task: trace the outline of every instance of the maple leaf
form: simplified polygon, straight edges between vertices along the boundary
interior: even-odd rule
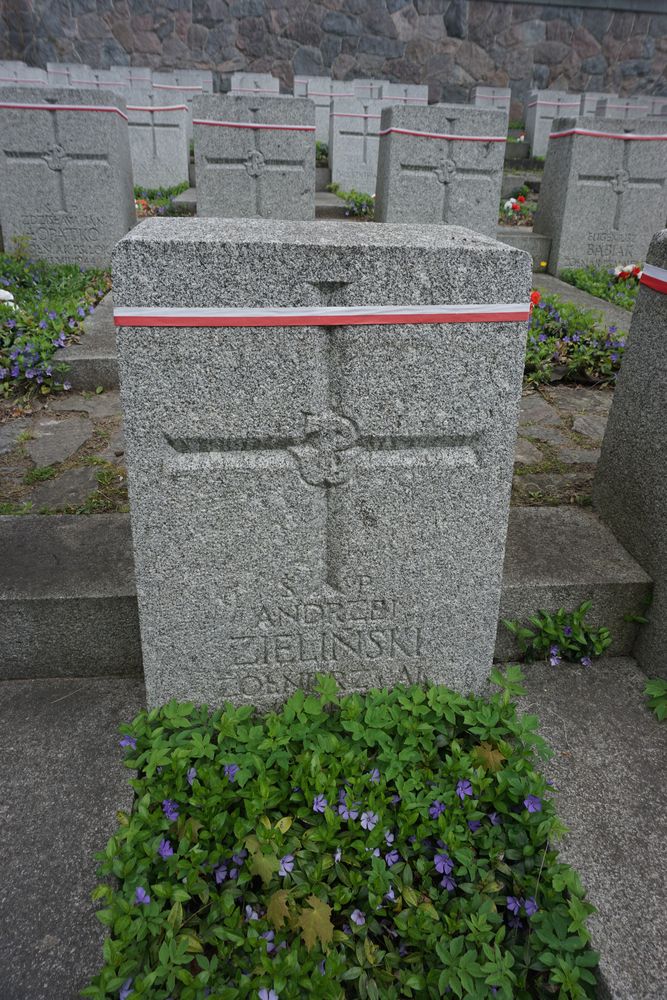
[[[331,942],[333,938],[334,927],[330,919],[331,907],[312,894],[307,900],[309,907],[302,910],[299,916],[298,924],[302,929],[302,937],[307,950],[311,951],[315,944],[319,941],[324,951]]]
[[[265,887],[269,884],[274,874],[279,870],[280,864],[277,856],[273,853],[264,854],[261,849],[261,845],[255,836],[250,836],[245,840],[245,845],[250,854],[250,870],[253,875],[258,875],[262,880]]]
[[[278,931],[290,917],[287,902],[289,895],[287,890],[277,890],[270,898],[267,908],[267,918]]]
[[[484,741],[474,748],[473,755],[477,763],[485,769],[489,771],[496,772],[500,770],[503,762],[507,757],[498,749],[488,742]]]

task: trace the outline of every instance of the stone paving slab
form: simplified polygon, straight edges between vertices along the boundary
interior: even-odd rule
[[[667,724],[658,722],[648,709],[642,692],[646,679],[633,660],[611,658],[596,662],[592,668],[565,665],[555,669],[542,664],[525,668],[527,695],[522,701],[525,709],[536,714],[541,722],[540,731],[556,753],[544,769],[557,788],[556,810],[570,829],[561,848],[561,857],[579,871],[591,902],[598,908],[590,922],[594,948],[600,952],[601,987],[598,995],[605,1000],[665,1000],[667,979],[667,870],[665,848],[667,829],[667,795],[665,787],[665,762],[667,758]]]
[[[90,895],[96,883],[94,854],[103,848],[116,826],[116,810],[131,808],[132,793],[118,744],[117,725],[132,719],[144,704],[143,682],[132,679],[84,679],[0,681],[0,814],[3,832],[3,870],[0,882],[0,911],[3,915],[0,937],[1,1000],[73,1000],[101,965],[103,929],[95,917]]]

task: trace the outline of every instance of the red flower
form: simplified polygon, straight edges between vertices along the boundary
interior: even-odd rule
[[[520,204],[516,203],[512,205],[512,210],[515,211],[519,211],[521,207]]]
[[[530,300],[533,305],[537,305],[541,300],[541,294],[538,290],[533,290],[530,296]]]
[[[517,198],[517,200],[518,202],[523,204],[526,200],[525,196],[521,195],[520,194]]]

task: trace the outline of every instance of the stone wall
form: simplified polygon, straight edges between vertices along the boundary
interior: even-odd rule
[[[157,69],[198,66],[225,74],[237,70],[272,71],[290,91],[294,74],[330,75],[343,79],[359,76],[378,76],[397,81],[429,84],[431,100],[466,100],[474,83],[512,85],[516,111],[530,86],[615,91],[625,94],[667,93],[667,13],[650,13],[661,6],[653,0],[611,0],[606,10],[595,0],[582,0],[581,5],[499,0],[190,0],[5,0],[0,21],[0,58],[18,58],[43,67],[47,60],[81,61],[102,69],[113,63],[147,64]]]

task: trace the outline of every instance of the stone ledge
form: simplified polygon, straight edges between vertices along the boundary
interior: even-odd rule
[[[529,253],[533,258],[533,272],[543,272],[544,268],[540,266],[542,261],[549,261],[551,242],[551,237],[534,233],[531,227],[498,226],[496,230],[496,239],[503,243]]]
[[[0,549],[7,555],[0,566],[0,615],[5,623],[0,638],[0,678],[125,675],[141,673],[141,654],[129,514],[0,517]],[[553,508],[525,507],[511,510],[500,612],[500,618],[523,619],[542,607],[555,612],[561,605],[571,609],[590,597],[594,603],[591,621],[609,626],[614,637],[613,654],[630,653],[637,627],[623,620],[627,614],[640,614],[651,591],[651,580],[592,513],[571,507]],[[517,656],[513,639],[501,624],[496,645],[496,660],[506,660]]]
[[[93,391],[99,386],[109,389],[118,389],[118,368],[117,363],[115,329],[113,323],[113,305],[112,294],[108,293],[99,303],[93,315],[88,317],[84,323],[84,333],[79,343],[67,347],[58,354],[57,360],[68,364],[71,367],[67,377],[76,391]]]

